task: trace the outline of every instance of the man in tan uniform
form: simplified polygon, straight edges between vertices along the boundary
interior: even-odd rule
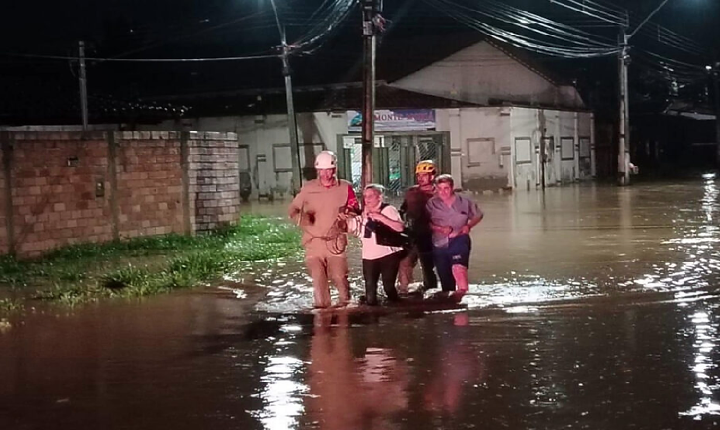
[[[339,293],[339,305],[346,305],[350,300],[347,259],[345,251],[347,239],[345,219],[348,211],[359,212],[359,205],[351,184],[336,177],[337,160],[335,154],[330,151],[322,151],[316,158],[315,162],[318,178],[305,183],[299,193],[293,200],[289,208],[289,215],[303,230],[302,243],[305,250],[305,261],[313,281],[314,293],[314,307],[319,308],[328,308],[331,304],[331,300],[328,279],[332,280]]]

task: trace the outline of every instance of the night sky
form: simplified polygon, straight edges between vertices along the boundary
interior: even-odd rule
[[[0,28],[0,100],[0,120],[38,113],[38,105],[48,112],[59,109],[74,110],[77,89],[76,62],[15,56],[19,54],[70,56],[75,54],[78,40],[85,40],[88,45],[87,55],[91,57],[149,58],[239,56],[271,53],[279,38],[269,0],[64,0],[60,1],[13,1],[5,7],[3,24]],[[247,88],[282,87],[280,60],[272,58],[252,61],[213,63],[88,63],[88,91],[99,99],[111,98],[125,100],[150,99],[159,96]],[[411,50],[397,48],[415,40],[443,39],[451,46],[454,40],[467,41],[475,32],[419,0],[385,0],[385,17],[391,22],[379,45],[379,79],[396,64],[421,66],[440,58],[432,48]],[[292,59],[295,85],[359,80],[362,48],[359,10],[355,12],[312,54]],[[720,46],[720,5],[717,0],[670,0],[654,21],[706,48],[709,53],[704,57],[689,57],[684,53],[639,37],[636,43],[649,45],[655,52],[676,60],[696,64],[710,60]],[[563,60],[552,57],[537,58],[569,79],[578,79],[578,85],[599,103],[601,98],[590,93],[616,85],[615,59]],[[609,27],[587,28],[592,19],[553,4],[548,0],[503,0],[507,4],[611,38],[616,38],[617,30]],[[323,0],[276,0],[291,43],[308,32],[317,20],[310,17]],[[650,85],[643,68],[639,64],[631,73],[639,84],[635,89],[646,99],[664,100],[667,81],[653,73],[658,83]],[[636,0],[623,3],[643,17],[659,4],[661,0]],[[471,6],[479,4],[470,0],[453,0],[457,3]]]

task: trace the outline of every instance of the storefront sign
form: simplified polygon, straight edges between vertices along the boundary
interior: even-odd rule
[[[376,110],[374,115],[375,131],[417,131],[434,130],[436,126],[435,111],[431,109],[425,109],[423,110]],[[362,128],[362,113],[357,111],[347,111],[348,127],[348,132],[360,132]]]

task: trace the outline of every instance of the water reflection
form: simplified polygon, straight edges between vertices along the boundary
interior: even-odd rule
[[[0,336],[0,429],[120,429],[255,429],[320,428],[324,429],[553,428],[613,429],[618,428],[707,428],[720,425],[720,339],[718,315],[720,308],[720,227],[717,183],[710,182],[607,188],[546,190],[546,196],[481,196],[487,218],[476,232],[471,291],[459,309],[381,309],[369,315],[357,307],[346,312],[310,314],[312,288],[301,260],[252,264],[222,290],[215,288],[150,299],[141,304],[104,304],[74,310],[71,316],[28,315],[24,321]],[[352,283],[361,289],[358,254],[350,254]]]
[[[265,367],[266,374],[260,380],[268,385],[260,396],[266,405],[263,411],[258,417],[266,429],[273,430],[289,429],[294,427],[305,410],[299,396],[307,390],[304,385],[294,380],[302,365],[301,361],[292,357],[270,357]]]
[[[299,377],[302,373],[304,366],[303,361],[291,355],[290,347],[294,344],[294,338],[302,332],[302,327],[295,324],[284,323],[280,320],[281,325],[278,331],[281,335],[277,338],[269,336],[268,341],[272,342],[271,355],[260,358],[259,363],[263,368],[263,374],[260,379],[264,387],[257,396],[263,401],[263,409],[250,414],[260,421],[266,430],[285,430],[297,427],[300,418],[304,412],[302,397],[308,390],[307,386],[301,382]]]
[[[683,262],[668,261],[663,265],[654,265],[653,271],[636,280],[636,284],[648,289],[671,292],[673,296],[672,301],[682,309],[690,307],[688,317],[690,324],[690,338],[694,339],[691,345],[693,361],[688,365],[695,381],[694,387],[697,394],[697,401],[688,410],[680,412],[680,416],[690,416],[697,420],[702,420],[705,415],[720,415],[720,405],[714,400],[720,392],[719,379],[715,371],[716,367],[712,356],[718,339],[718,334],[713,321],[716,317],[712,300],[717,298],[717,275],[720,268],[720,251],[715,244],[720,242],[720,229],[714,223],[718,209],[718,197],[720,193],[713,176],[706,177],[702,189],[702,194],[697,201],[699,204],[696,211],[692,206],[678,209],[675,226],[676,236],[661,243],[685,258]]]
[[[701,420],[704,415],[720,415],[720,405],[714,398],[720,390],[720,385],[717,377],[713,378],[712,373],[718,367],[714,362],[712,354],[718,340],[718,331],[708,312],[700,311],[692,315],[691,319],[695,339],[693,343],[694,359],[690,366],[690,370],[694,373],[695,381],[695,387],[700,397],[697,403],[687,411],[681,412],[680,416],[691,416],[697,420]]]
[[[712,355],[718,339],[717,322],[713,321],[715,316],[711,307],[701,306],[690,318],[694,334],[693,351],[694,359],[689,368],[694,374],[695,386],[699,399],[695,405],[681,415],[692,416],[695,420],[700,420],[706,415],[720,415],[720,406],[714,398],[720,393],[720,378],[711,376],[716,367]],[[689,229],[687,240],[682,241],[679,246],[687,252],[689,260],[685,262],[683,267],[686,273],[694,273],[696,277],[711,275],[719,266],[720,258],[718,251],[711,244],[719,240],[718,233],[719,229],[712,224],[718,209],[718,189],[713,178],[709,177],[705,181],[701,203],[701,208],[704,218],[695,229]],[[682,281],[693,281],[695,287],[699,286],[704,287],[702,291],[697,291],[695,296],[703,299],[712,297],[704,291],[709,283],[703,279],[689,279],[687,275]],[[686,299],[686,296],[679,296],[682,292],[678,292],[679,299]]]
[[[440,357],[431,372],[430,381],[424,392],[424,405],[427,410],[436,414],[447,415],[456,415],[462,406],[463,390],[469,385],[476,385],[484,381],[485,369],[482,357],[474,347],[471,341],[463,331],[456,331],[441,339],[439,348]],[[463,312],[454,315],[454,326],[469,330],[469,313]]]
[[[307,370],[307,378],[309,387],[309,395],[306,400],[308,426],[326,430],[338,430],[358,428],[367,429],[381,429],[390,426],[393,414],[405,410],[408,406],[408,368],[404,360],[401,360],[391,348],[372,346],[366,347],[359,357],[354,357],[349,320],[349,313],[343,311],[336,313],[323,312],[315,315],[313,336],[310,348],[310,363]]]

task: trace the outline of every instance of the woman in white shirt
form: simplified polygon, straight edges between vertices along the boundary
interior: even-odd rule
[[[402,245],[406,238],[400,233],[406,228],[397,209],[393,206],[383,202],[383,186],[376,184],[371,184],[366,186],[363,192],[364,209],[361,215],[349,220],[349,230],[355,233],[362,240],[362,252],[363,272],[366,294],[366,304],[373,306],[378,304],[377,297],[378,282],[381,277],[385,293],[389,301],[395,301],[399,299],[395,284],[400,262],[406,253]]]

